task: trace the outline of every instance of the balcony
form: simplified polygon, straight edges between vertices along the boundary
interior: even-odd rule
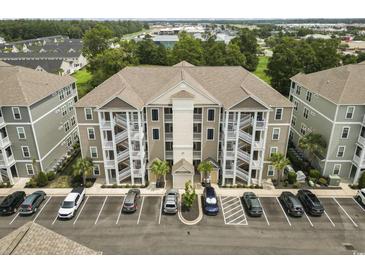
[[[236,176],[242,179],[243,180],[248,182],[249,179],[248,172],[238,167],[237,166],[236,175]]]
[[[232,169],[225,169],[225,177],[231,177],[231,179],[234,175],[234,170]]]
[[[256,128],[257,130],[261,130],[265,129],[265,121],[263,120],[259,121],[256,121]]]
[[[254,149],[260,150],[264,148],[264,144],[263,140],[259,140],[261,141],[254,141],[253,145]]]
[[[361,168],[365,168],[365,159],[361,159],[360,157],[355,154],[354,153],[353,161]]]
[[[365,137],[364,137],[360,135],[359,134],[358,143],[360,144],[364,146],[365,146]]]
[[[106,161],[105,159],[105,167],[109,169],[115,168],[115,162],[116,161],[112,160],[107,159]]]
[[[116,124],[125,128],[127,127],[127,122],[126,118],[120,115],[116,115],[114,119],[114,121]]]
[[[201,151],[193,151],[193,159],[201,159]]]
[[[102,120],[101,119],[100,125],[101,129],[108,130],[112,129],[113,125],[114,125],[112,121]]]
[[[112,141],[104,140],[103,139],[103,144],[105,149],[113,149],[113,142]]]
[[[193,122],[196,123],[201,123],[202,119],[202,114],[193,114]]]
[[[1,138],[0,136],[0,148],[4,148],[11,144],[8,136],[4,137],[6,138]]]
[[[233,151],[226,151],[226,157],[231,160],[234,160],[235,156],[235,152]]]
[[[131,169],[128,167],[120,171],[119,172],[119,181],[123,180],[127,178],[131,175]]]
[[[4,126],[5,124],[4,118],[1,116],[0,119],[0,127]]]
[[[260,160],[259,159],[257,160],[253,160],[252,162],[252,166],[250,166],[254,169],[259,169],[260,167]]]
[[[167,123],[172,123],[173,119],[173,115],[169,113],[168,114],[164,114],[164,121]]]
[[[143,174],[142,169],[134,169],[133,171],[133,175],[134,177],[138,177],[139,178],[143,176]]]
[[[127,130],[123,130],[125,131],[119,132],[119,133],[115,135],[115,139],[116,143],[119,143],[125,140],[126,138],[127,140],[128,134]]]
[[[131,139],[134,140],[140,140],[138,139],[143,138],[143,133],[140,133],[139,130],[132,130],[130,136],[131,134]]]
[[[238,150],[237,153],[238,158],[247,162],[248,164],[250,161],[250,154],[244,151],[240,150]]]
[[[193,135],[193,139],[198,141],[202,141],[201,140],[202,135],[201,132],[194,132]]]
[[[365,114],[362,121],[362,122],[365,126]]]
[[[252,135],[248,133],[243,131],[239,131],[239,138],[243,140],[248,143],[251,143],[252,141]]]
[[[166,149],[165,154],[166,159],[170,160],[173,159],[173,151],[171,150],[167,150]]]
[[[143,150],[142,152],[138,150],[139,151],[132,151],[131,155],[132,155],[133,158],[137,158],[138,159],[142,157],[144,157],[145,153]]]
[[[6,165],[5,166],[5,161],[1,156],[0,161],[0,167],[5,167]]]
[[[236,132],[232,130],[229,130],[227,133],[227,140],[235,140],[236,138]]]
[[[171,132],[165,132],[165,140],[168,141],[172,141],[173,139],[173,133]]]

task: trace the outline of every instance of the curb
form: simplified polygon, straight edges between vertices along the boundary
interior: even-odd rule
[[[182,215],[181,210],[181,205],[179,208],[178,212],[178,216],[181,222],[185,224],[186,225],[195,225],[199,223],[202,220],[203,216],[202,208],[201,203],[201,196],[197,194],[198,200],[199,215],[196,220],[191,221],[185,220]],[[181,194],[180,197],[181,198]],[[181,201],[181,199],[179,200]]]

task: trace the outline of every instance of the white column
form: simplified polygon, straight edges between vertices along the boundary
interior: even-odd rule
[[[250,162],[248,176],[248,185],[251,185],[251,181],[252,167],[254,147],[255,139],[256,128],[257,112],[254,112],[253,127],[252,132],[251,149]],[[260,137],[261,139],[261,134]]]
[[[233,176],[233,184],[236,184],[236,174],[238,165],[237,156],[238,148],[239,138],[240,124],[240,120],[241,112],[237,112],[239,113],[235,113],[235,115],[237,119],[236,124],[236,128],[235,147],[234,166],[233,164],[234,169]]]
[[[228,116],[228,111],[224,111],[224,132],[224,141],[222,145],[222,152],[223,156],[222,165],[222,185],[225,185],[225,181],[226,165],[226,158],[227,146],[228,128],[228,120],[229,114]]]
[[[269,113],[268,112],[264,112],[263,114],[265,126],[264,124],[264,135],[263,146],[262,157],[261,166],[259,174],[259,185],[262,185],[262,181],[263,169],[265,155],[266,149],[267,140],[268,126]]]
[[[115,133],[115,128],[112,122],[112,112],[109,112],[110,119],[111,123],[112,139],[113,145],[114,161],[115,165],[116,180],[117,185],[119,182],[119,172],[118,167],[117,152],[116,148]]]
[[[133,165],[132,152],[133,150],[131,140],[131,133],[130,116],[130,112],[126,112],[127,126],[128,134],[128,138],[129,156],[130,161],[131,179],[131,183],[134,184],[134,176],[133,172],[134,168]]]
[[[102,152],[104,164],[104,170],[106,182],[106,184],[109,184],[109,173],[106,164],[106,155],[105,150],[106,150],[104,146],[104,138],[103,131],[101,127],[102,120],[102,116],[100,112],[98,112],[99,127],[101,142],[102,148]],[[88,148],[89,150],[89,147]]]
[[[139,135],[140,149],[140,157],[142,176],[142,183],[144,186],[145,182],[145,164],[143,160],[144,158],[144,153],[143,138],[144,140],[143,131],[143,125],[142,121],[143,121],[141,112],[139,110],[138,115]],[[161,133],[160,134],[161,136]]]

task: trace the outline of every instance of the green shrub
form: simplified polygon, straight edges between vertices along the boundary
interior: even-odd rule
[[[365,173],[364,171],[359,179],[358,184],[358,186],[361,190],[361,188],[365,188]]]
[[[55,172],[51,171],[50,170],[47,174],[48,181],[50,181],[54,180],[56,176]]]
[[[112,188],[118,188],[118,184],[116,183],[115,182],[112,186]]]
[[[25,187],[28,188],[35,188],[37,187],[37,183],[32,177],[27,183],[26,181]]]
[[[47,175],[43,172],[41,172],[43,171],[39,172],[36,178],[37,186],[39,187],[43,187],[47,185],[48,181]]]
[[[288,175],[288,180],[289,184],[294,184],[297,180],[297,174],[294,172],[289,172]]]
[[[322,178],[319,179],[318,182],[320,185],[327,185],[327,180],[326,179],[322,177]]]
[[[301,186],[299,182],[297,182],[293,184],[293,188],[298,189],[296,188],[300,188],[300,186]]]
[[[320,174],[319,170],[315,169],[311,169],[309,172],[309,177],[313,178],[316,182],[320,176]]]

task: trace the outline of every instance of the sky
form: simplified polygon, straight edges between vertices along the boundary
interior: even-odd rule
[[[68,0],[2,0],[0,6],[0,18],[365,18],[365,0],[262,0],[169,0]]]

